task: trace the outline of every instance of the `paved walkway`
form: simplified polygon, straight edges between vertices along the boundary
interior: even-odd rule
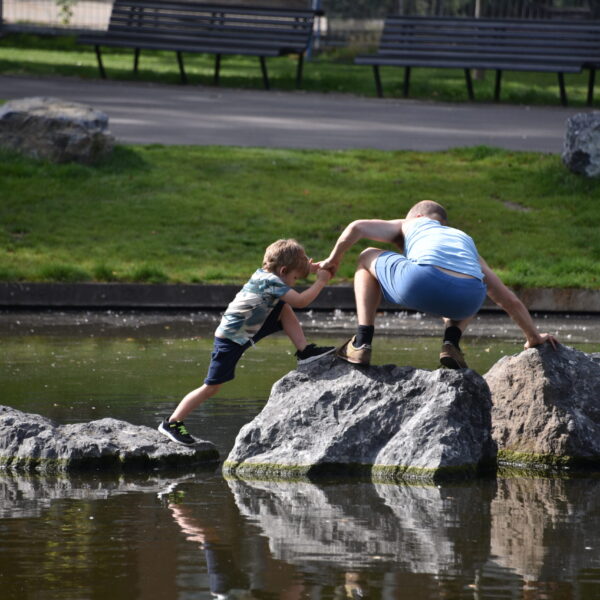
[[[339,94],[323,94],[302,92],[252,91],[190,85],[186,86],[69,78],[48,78],[0,76],[0,98],[6,100],[30,96],[52,96],[88,104],[109,114],[111,132],[122,142],[203,145],[224,145],[335,149],[368,148],[386,150],[434,151],[464,146],[487,145],[509,149],[561,153],[567,117],[584,109],[516,106],[506,104],[466,103],[449,104],[399,99],[366,98]]]

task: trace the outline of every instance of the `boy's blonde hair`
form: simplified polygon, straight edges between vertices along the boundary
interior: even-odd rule
[[[293,270],[297,269],[303,272],[302,278],[308,276],[309,272],[309,261],[306,255],[305,248],[294,239],[280,239],[270,245],[266,249],[263,261],[262,268],[270,272],[275,272],[285,266],[288,270]]]

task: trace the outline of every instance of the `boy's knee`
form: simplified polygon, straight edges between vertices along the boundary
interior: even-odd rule
[[[294,313],[293,309],[292,308],[289,304],[285,303],[281,310],[280,317],[284,315],[293,315]]]

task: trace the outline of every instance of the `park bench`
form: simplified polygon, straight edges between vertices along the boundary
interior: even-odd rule
[[[469,100],[474,98],[471,69],[490,69],[496,71],[494,98],[497,102],[500,98],[502,71],[557,72],[562,105],[568,104],[563,75],[589,69],[588,104],[592,104],[596,68],[600,65],[600,21],[567,21],[463,18],[457,17],[414,17],[388,16],[385,21],[376,54],[356,56],[355,64],[372,66],[378,96],[383,97],[380,70],[381,66],[405,67],[403,94],[408,97],[411,68],[418,67],[464,69]]]
[[[133,70],[137,73],[141,49],[167,50],[176,52],[182,83],[187,81],[183,60],[183,52],[215,54],[214,84],[219,84],[221,55],[246,55],[259,57],[265,89],[270,87],[265,58],[297,54],[296,84],[299,88],[302,80],[303,58],[311,40],[314,18],[321,12],[312,10],[226,5],[156,0],[115,0],[112,10],[107,30],[100,33],[91,33],[80,35],[77,42],[94,45],[101,77],[106,78],[106,72],[102,61],[101,46],[134,48]]]

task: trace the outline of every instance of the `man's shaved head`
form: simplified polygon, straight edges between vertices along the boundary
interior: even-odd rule
[[[443,206],[436,202],[429,200],[423,200],[414,205],[408,212],[406,216],[407,219],[419,217],[419,216],[437,220],[444,225],[447,223],[447,213]]]

